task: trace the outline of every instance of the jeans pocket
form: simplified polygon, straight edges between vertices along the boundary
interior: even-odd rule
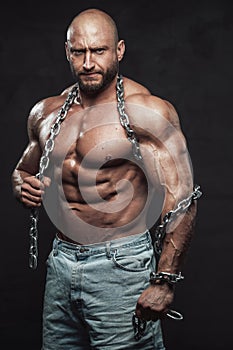
[[[148,250],[141,252],[138,254],[133,254],[129,251],[125,251],[123,252],[116,249],[113,253],[112,256],[112,260],[115,266],[123,270],[131,272],[139,272],[148,270],[152,260],[152,255],[150,251]]]

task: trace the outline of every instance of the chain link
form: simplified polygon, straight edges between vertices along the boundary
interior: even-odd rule
[[[176,217],[180,214],[184,213],[186,211],[193,201],[198,199],[201,197],[202,193],[200,190],[200,186],[199,185],[195,185],[193,191],[190,196],[189,196],[181,201],[180,201],[175,209],[170,211],[165,214],[162,220],[162,223],[156,227],[155,232],[155,239],[154,246],[156,254],[159,256],[161,255],[162,249],[163,240],[166,233],[166,228],[169,222],[170,222]]]
[[[62,121],[66,118],[68,111],[73,103],[75,98],[79,95],[79,87],[77,83],[69,93],[67,98],[65,102],[58,113],[55,123],[51,127],[50,131],[50,135],[45,144],[44,150],[41,157],[39,164],[39,171],[37,175],[36,173],[36,178],[43,182],[44,175],[44,171],[48,168],[49,162],[49,154],[53,151],[54,145],[54,141],[55,137],[59,134]],[[30,212],[30,219],[29,242],[29,267],[33,269],[37,269],[38,257],[38,226],[39,212],[38,208],[32,208]]]
[[[125,109],[124,92],[123,79],[122,75],[119,75],[117,79],[117,104],[118,110],[120,117],[120,122],[123,128],[125,129],[128,139],[132,144],[132,149],[134,157],[138,160],[142,160],[142,156],[140,150],[139,144],[135,134],[131,127],[130,127],[128,115],[126,114]]]

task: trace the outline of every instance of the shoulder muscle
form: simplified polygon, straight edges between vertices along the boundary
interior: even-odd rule
[[[158,97],[153,95],[137,93],[138,94],[133,94],[129,96],[126,100],[127,103],[130,104],[138,105],[145,108],[146,109],[150,110],[158,115],[162,116],[164,118],[175,127],[178,129],[180,128],[180,124],[178,115],[174,106],[169,102]]]
[[[40,123],[45,119],[54,111],[59,108],[63,104],[65,97],[64,95],[58,95],[60,96],[55,96],[44,99],[36,103],[31,110],[28,119],[28,130],[29,136],[36,135],[39,127]]]

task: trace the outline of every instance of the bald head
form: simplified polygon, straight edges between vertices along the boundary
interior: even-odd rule
[[[95,9],[89,9],[82,12],[75,17],[69,26],[67,32],[67,42],[65,43],[66,55],[70,65],[72,73],[79,83],[80,89],[84,94],[92,94],[101,92],[112,84],[115,85],[114,79],[115,81],[119,68],[119,63],[124,56],[125,48],[124,40],[118,40],[118,34],[115,22],[113,20],[109,15],[102,11]]]
[[[108,14],[103,11],[96,9],[89,9],[82,12],[75,17],[72,21],[68,28],[67,33],[67,41],[70,41],[73,35],[87,28],[88,30],[93,32],[93,36],[99,34],[102,32],[109,35],[113,41],[114,39],[114,44],[117,45],[119,39],[118,36],[118,31],[116,25],[114,21]]]

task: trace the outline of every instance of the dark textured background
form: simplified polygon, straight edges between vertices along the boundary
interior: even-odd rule
[[[233,316],[232,303],[232,252],[233,234],[231,225],[233,192],[232,187],[232,129],[233,26],[232,19],[233,7],[231,1],[133,1],[78,1],[70,0],[62,3],[25,1],[15,2],[5,2],[1,10],[1,39],[0,43],[1,59],[1,139],[1,227],[1,241],[0,266],[1,272],[0,295],[0,349],[12,350],[17,347],[27,350],[40,350],[41,314],[45,273],[45,262],[54,232],[53,227],[42,210],[40,216],[40,257],[38,269],[34,272],[28,268],[28,212],[19,205],[11,194],[10,175],[27,142],[26,127],[27,115],[32,106],[42,98],[56,94],[73,82],[64,53],[65,31],[72,18],[80,11],[89,7],[97,7],[106,11],[113,16],[118,24],[120,35],[126,40],[127,50],[120,72],[147,86],[154,94],[167,99],[174,104],[180,116],[182,127],[187,139],[194,169],[195,181],[201,184],[204,194],[200,201],[196,232],[184,269],[185,281],[178,286],[174,306],[184,313],[183,322],[164,321],[165,342],[168,350],[224,350],[233,348],[232,335]]]

